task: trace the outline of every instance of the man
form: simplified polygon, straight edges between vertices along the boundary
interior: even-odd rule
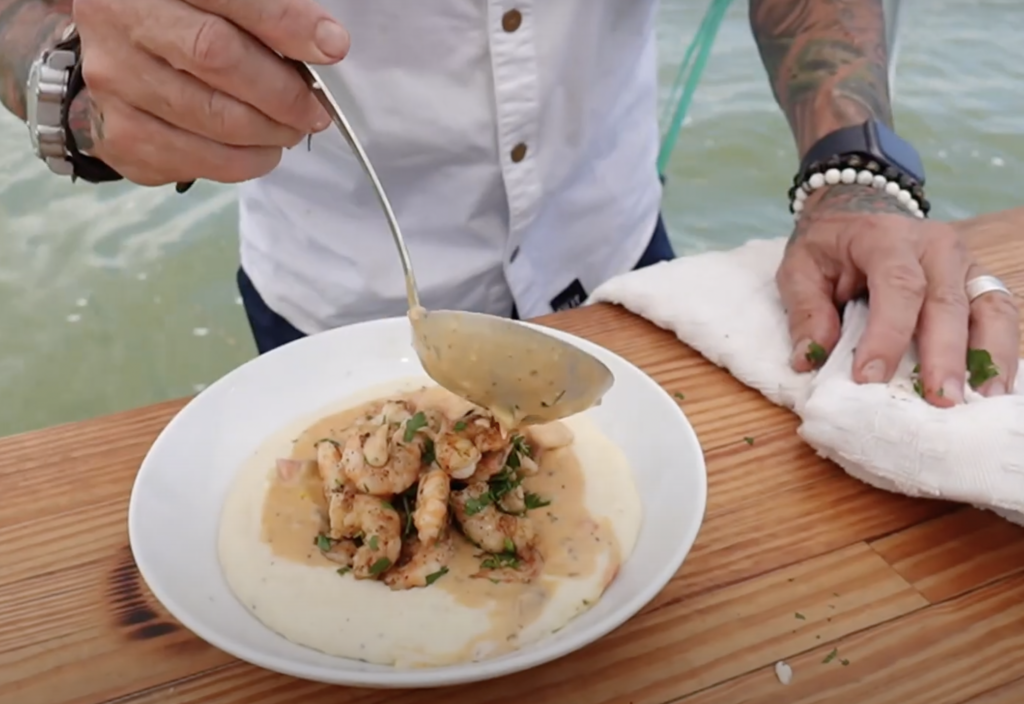
[[[240,287],[260,352],[339,324],[402,313],[405,303],[398,263],[369,184],[313,97],[281,55],[325,66],[326,79],[352,97],[359,131],[409,237],[425,305],[531,317],[578,304],[608,277],[673,256],[658,213],[654,0],[439,0],[429,3],[374,0],[0,0],[0,77],[5,105],[27,121],[54,170],[96,182],[123,177],[148,187],[196,180],[242,182]],[[1001,372],[982,391],[1003,394],[1017,373],[1018,319],[1012,297],[977,266],[950,225],[927,220],[919,157],[893,132],[881,0],[750,0],[750,20],[775,95],[789,122],[802,160],[790,206],[799,217],[777,280],[788,313],[795,369],[806,370],[819,363],[836,342],[841,326],[836,304],[868,292],[872,302],[870,325],[857,351],[853,376],[860,382],[886,382],[915,336],[920,349],[925,397],[940,407],[961,402],[967,348],[988,349]],[[67,89],[37,70],[26,88],[31,65],[78,66]],[[46,124],[44,113],[51,95],[64,106],[64,123]],[[73,17],[79,34],[58,45],[69,54],[49,55]]]

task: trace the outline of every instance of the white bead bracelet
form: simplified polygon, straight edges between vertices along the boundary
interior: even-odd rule
[[[830,168],[823,172],[814,173],[795,191],[791,207],[795,219],[799,219],[806,200],[812,192],[830,186],[842,184],[858,184],[880,190],[891,196],[902,206],[918,218],[925,218],[925,213],[920,204],[910,191],[902,187],[898,181],[888,179],[884,176],[866,169],[857,170],[851,167],[844,168]]]

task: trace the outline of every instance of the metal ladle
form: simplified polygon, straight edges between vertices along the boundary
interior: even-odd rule
[[[428,311],[420,305],[411,259],[396,218],[379,178],[338,103],[314,68],[302,62],[292,61],[352,149],[373,185],[399,253],[405,277],[414,348],[427,374],[442,387],[492,412],[506,428],[558,420],[598,405],[615,380],[607,366],[590,354],[553,336],[508,319],[486,314],[445,310]]]

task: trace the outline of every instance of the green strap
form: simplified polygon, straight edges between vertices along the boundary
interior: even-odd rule
[[[662,142],[657,164],[659,175],[664,175],[694,94],[706,65],[716,36],[732,0],[712,0],[696,34],[685,54],[666,104],[666,109],[662,119],[669,124],[662,134]],[[675,106],[669,119],[669,107]],[[692,68],[690,65],[696,55]]]

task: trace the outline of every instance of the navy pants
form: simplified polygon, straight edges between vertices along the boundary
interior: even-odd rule
[[[270,309],[260,295],[243,269],[239,268],[237,274],[237,283],[258,352],[262,354],[305,336],[285,319]],[[653,235],[647,248],[634,268],[638,269],[671,259],[675,256],[662,219],[659,215]],[[514,306],[510,315],[514,318],[518,318],[518,314]]]

